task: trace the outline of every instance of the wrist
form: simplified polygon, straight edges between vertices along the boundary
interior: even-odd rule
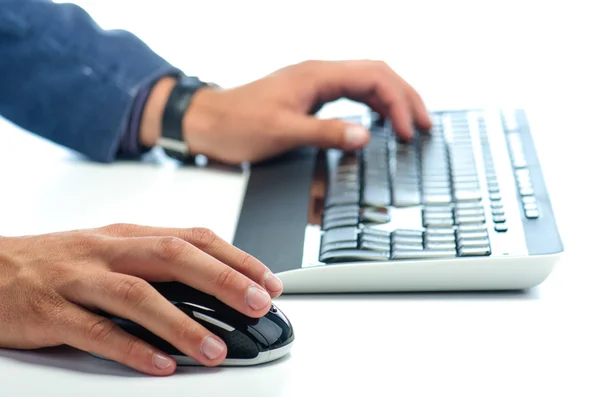
[[[215,128],[215,119],[218,115],[215,107],[218,102],[216,96],[218,94],[212,87],[206,87],[196,92],[192,98],[190,105],[182,121],[182,135],[185,142],[189,145],[191,150],[196,153],[205,153],[207,150],[203,137]]]
[[[141,145],[149,148],[156,146],[161,136],[162,128],[162,119],[164,110],[169,96],[176,82],[176,78],[172,77],[164,77],[157,82],[153,87],[146,102],[142,115],[139,133],[139,141]]]

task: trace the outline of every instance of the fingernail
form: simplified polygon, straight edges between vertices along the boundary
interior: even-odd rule
[[[267,289],[272,292],[276,292],[282,289],[283,285],[280,279],[270,272],[268,271],[266,272],[265,273],[265,280],[264,282]]]
[[[221,355],[225,347],[220,341],[211,336],[207,336],[202,344],[202,351],[205,356],[211,360],[215,359]]]
[[[346,128],[345,135],[345,144],[350,147],[354,147],[360,145],[365,142],[368,137],[368,131],[363,127],[356,125],[350,125]]]
[[[247,293],[246,300],[249,306],[256,310],[260,310],[262,309],[271,303],[271,299],[269,295],[264,291],[252,285],[248,289]]]
[[[173,361],[169,358],[161,354],[157,353],[156,352],[153,356],[153,363],[155,367],[161,370],[165,369],[171,366]]]

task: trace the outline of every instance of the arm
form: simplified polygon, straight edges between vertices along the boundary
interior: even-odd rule
[[[124,31],[106,31],[101,29],[83,9],[71,4],[55,4],[48,0],[23,0],[14,2],[0,2],[0,115],[27,130],[89,156],[94,161],[111,162],[123,146],[132,147],[131,140],[137,133],[124,135],[131,128],[137,128],[137,123],[131,121],[135,100],[145,102],[145,94],[161,77],[179,74],[179,70],[173,67],[132,34]],[[168,86],[168,80],[161,79],[162,86]],[[134,107],[143,108],[143,103]]]

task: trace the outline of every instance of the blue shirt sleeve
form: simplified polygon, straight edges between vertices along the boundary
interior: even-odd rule
[[[102,30],[82,8],[72,4],[59,4],[46,0],[22,0],[16,1],[0,2],[0,115],[27,130],[86,155],[94,161],[112,162],[120,151],[128,152],[137,150],[131,143],[137,136],[137,127],[131,118],[140,118],[141,110],[134,108],[136,101],[144,101],[150,86],[162,76],[182,74],[180,70],[172,66],[131,33],[119,30]]]

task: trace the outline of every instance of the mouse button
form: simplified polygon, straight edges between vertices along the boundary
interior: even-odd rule
[[[265,351],[268,347],[265,347],[264,344],[257,344],[255,340],[249,336],[238,330],[235,330],[227,333],[221,333],[223,334],[218,336],[224,341],[227,347],[227,358],[244,359],[251,359],[257,357],[261,351]]]
[[[269,314],[259,319],[259,323],[250,327],[256,332],[262,336],[271,348],[279,347],[288,343],[293,335],[293,330],[288,320],[279,313],[275,314]]]
[[[235,329],[244,329],[257,323],[259,319],[248,317],[230,308],[224,309],[226,308],[215,309],[189,302],[176,302],[175,305],[189,316],[207,322],[212,323],[226,329],[230,328]]]

